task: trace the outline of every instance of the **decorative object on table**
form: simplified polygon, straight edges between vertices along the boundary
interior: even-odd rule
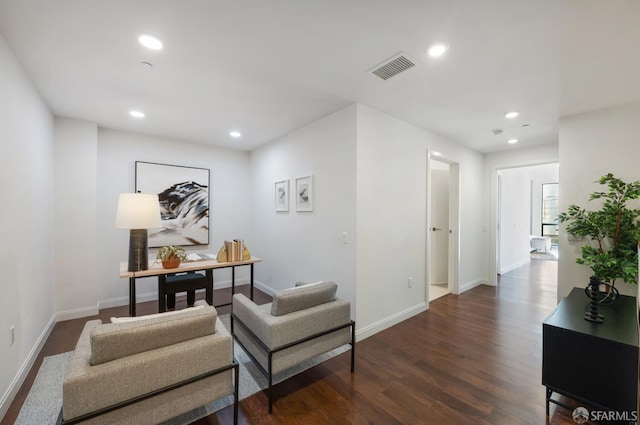
[[[220,249],[216,257],[218,262],[224,262],[243,261],[251,259],[251,255],[250,252],[244,243],[244,240],[236,239],[232,240],[225,241],[223,245]]]
[[[598,180],[599,184],[608,186],[608,192],[593,192],[588,200],[604,199],[601,208],[595,211],[589,211],[576,205],[569,206],[568,210],[559,215],[559,222],[567,223],[566,230],[569,235],[588,238],[588,243],[582,246],[582,257],[576,259],[577,263],[589,266],[593,273],[590,283],[585,290],[591,301],[590,310],[585,313],[585,319],[594,322],[601,322],[602,318],[597,312],[598,304],[613,302],[619,295],[615,283],[618,278],[630,284],[637,283],[638,273],[638,257],[637,242],[640,235],[640,225],[638,221],[640,210],[627,207],[627,201],[640,198],[640,181],[627,183],[609,173]],[[599,286],[604,284],[604,290],[600,291]]]
[[[161,228],[154,231],[149,232],[149,247],[159,247],[167,245],[205,245],[209,243],[209,199],[210,173],[209,169],[136,161],[136,189],[146,193],[158,193],[162,221]]]
[[[139,271],[148,269],[148,229],[156,228],[161,226],[160,212],[158,200],[158,196],[153,194],[137,193],[124,193],[119,195],[115,227],[117,228],[130,229],[128,265],[128,271]]]
[[[275,183],[275,211],[280,212],[285,212],[289,211],[289,180],[279,181]]]
[[[296,211],[313,211],[314,205],[314,192],[313,175],[309,176],[303,177],[296,179]]]
[[[185,261],[187,259],[187,255],[185,251],[182,247],[168,246],[164,246],[159,249],[157,253],[156,258],[162,262],[163,268],[168,269],[176,268],[180,265],[181,261]]]

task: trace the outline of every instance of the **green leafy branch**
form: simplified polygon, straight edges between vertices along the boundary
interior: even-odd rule
[[[619,277],[628,283],[637,283],[638,271],[638,262],[637,245],[640,234],[640,226],[638,222],[640,210],[628,208],[627,201],[640,198],[640,181],[627,183],[609,173],[599,179],[597,183],[608,186],[608,191],[594,192],[590,195],[589,200],[604,199],[601,210],[590,211],[575,205],[569,206],[567,211],[560,214],[558,219],[562,223],[567,223],[566,230],[569,234],[590,238],[591,243],[582,247],[582,258],[575,259],[577,263],[587,265],[592,269],[594,276],[605,282],[614,284]]]

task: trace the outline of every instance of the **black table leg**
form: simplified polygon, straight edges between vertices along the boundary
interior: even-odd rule
[[[213,306],[213,290],[214,286],[213,273],[213,269],[207,269],[205,272],[208,283],[207,284],[205,297],[208,304]]]
[[[136,298],[135,281],[135,277],[130,277],[129,280],[129,313],[130,317],[135,317],[136,315]]]
[[[232,266],[232,284],[231,297],[232,299],[235,292],[235,266]]]
[[[166,275],[158,275],[158,312],[165,312],[167,308],[166,301]],[[175,306],[175,294],[174,296],[174,308]]]
[[[254,299],[254,265],[252,262],[250,265],[250,298],[252,302]]]
[[[550,414],[550,400],[552,396],[553,391],[548,388],[546,388],[546,417],[548,418]]]

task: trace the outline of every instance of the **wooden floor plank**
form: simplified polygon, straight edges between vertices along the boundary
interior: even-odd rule
[[[479,286],[459,296],[447,295],[432,302],[429,310],[358,343],[356,351],[356,373],[350,374],[350,353],[345,353],[275,386],[274,414],[267,414],[267,396],[262,391],[240,402],[240,424],[382,424],[386,425],[415,424],[505,425],[545,423],[545,391],[541,383],[542,322],[556,305],[555,281],[557,273],[557,261],[532,260],[530,264],[501,276],[497,287]],[[13,424],[42,360],[46,356],[72,350],[86,320],[127,315],[128,306],[101,310],[98,316],[61,322],[56,325],[20,391],[0,425]],[[232,423],[232,408],[228,408],[193,423],[197,425]],[[552,415],[548,423],[554,425],[575,424],[568,409],[552,406]],[[157,302],[138,303],[138,314],[154,313],[157,308]],[[215,291],[214,300],[230,298],[230,290]],[[270,302],[268,296],[256,290],[256,298],[259,303]],[[176,308],[185,308],[185,300],[179,297]],[[229,307],[219,308],[219,314],[228,313]],[[240,291],[248,294],[248,287],[240,286]]]

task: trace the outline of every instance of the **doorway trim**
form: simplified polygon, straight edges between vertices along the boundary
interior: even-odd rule
[[[448,267],[448,289],[451,294],[459,294],[459,254],[460,200],[460,164],[444,156],[439,155],[427,149],[427,193],[426,235],[425,282],[425,299],[428,309],[429,301],[431,255],[432,233],[429,229],[432,227],[431,196],[432,194],[431,179],[431,159],[443,162],[449,164],[449,228],[450,234],[449,238]]]

